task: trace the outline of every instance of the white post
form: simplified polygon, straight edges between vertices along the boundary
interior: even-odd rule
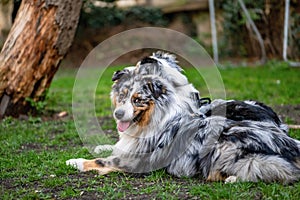
[[[284,36],[283,40],[284,38],[283,45],[283,57],[284,61],[287,61],[287,50],[288,38],[288,34],[289,18],[289,8],[290,0],[285,0],[285,8],[284,25]]]
[[[218,50],[217,39],[217,35],[215,19],[215,13],[214,4],[214,0],[209,0],[209,9],[210,15],[211,31],[212,37],[213,51],[213,55],[214,61],[217,65],[219,61],[218,56]]]
[[[289,19],[289,12],[290,0],[285,0],[285,8],[284,25],[284,30],[283,47],[283,57],[284,61],[288,62],[290,66],[295,67],[300,67],[300,62],[297,62],[289,61],[287,57],[288,38]]]

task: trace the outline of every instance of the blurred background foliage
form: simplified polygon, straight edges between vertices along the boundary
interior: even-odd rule
[[[254,56],[259,56],[254,53],[257,52],[261,52],[257,48],[256,42],[252,32],[251,32],[244,13],[236,0],[231,1],[221,0],[216,2],[216,6],[221,9],[224,20],[223,27],[223,34],[221,37],[221,42],[226,41],[227,46],[229,42],[229,47],[224,53],[230,56]],[[278,1],[272,0],[258,0],[254,1],[250,0],[243,0],[249,12],[252,19],[258,28],[263,38],[269,57],[279,57],[282,53],[282,45],[284,18],[285,0]],[[290,4],[290,23],[289,46],[290,46],[289,55],[295,59],[299,58],[300,46],[300,2],[295,0],[292,0]]]
[[[82,8],[81,16],[75,40],[65,61],[72,64],[74,67],[78,67],[87,54],[97,45],[111,36],[123,31],[134,28],[149,26],[164,27],[179,31],[193,38],[203,46],[211,54],[212,48],[208,0],[167,0],[163,1],[155,0],[84,0],[84,4]],[[237,0],[215,0],[216,20],[218,38],[219,54],[220,58],[225,60],[246,59],[253,61],[258,60],[261,55],[261,50],[258,41],[245,16]],[[282,59],[283,49],[283,32],[285,0],[243,0],[249,12],[263,39],[268,59]],[[288,48],[288,55],[289,59],[299,61],[300,57],[300,0],[290,0],[290,10]],[[14,10],[12,15],[14,19],[21,1],[22,0],[14,0]],[[126,62],[132,62],[127,58],[141,57],[132,55],[125,58]],[[129,5],[124,6],[124,3]]]
[[[115,0],[106,0],[102,2],[108,3],[104,6],[96,6],[94,1],[89,0],[85,0],[84,7],[83,5],[82,12],[80,22],[80,26],[94,28],[99,29],[97,28],[102,28],[110,26],[114,26],[119,25],[123,23],[130,23],[138,21],[148,23],[152,25],[159,26],[165,26],[168,24],[167,18],[165,18],[162,12],[159,8],[151,7],[135,6],[124,9],[119,8],[114,4]]]
[[[128,29],[146,26],[156,26],[170,28],[184,33],[192,37],[211,53],[212,46],[211,41],[209,11],[207,1],[202,0],[168,1],[173,3],[163,6],[158,5],[155,0],[142,1],[137,1],[135,6],[120,7],[117,0],[85,0],[81,16],[77,37],[77,41],[71,51],[75,49],[86,49],[86,53],[74,53],[73,57],[77,58],[81,55],[85,55],[88,51],[100,42],[117,33]],[[255,60],[259,59],[261,52],[258,41],[245,16],[237,0],[220,0],[215,1],[216,19],[218,34],[219,52],[221,59],[245,59]],[[255,1],[249,0],[243,0],[263,39],[268,58],[273,59],[281,59],[282,55],[284,14],[284,0],[259,0]],[[290,23],[288,56],[292,59],[300,59],[300,2],[296,0],[291,0],[290,9]],[[87,34],[90,37],[86,38]]]

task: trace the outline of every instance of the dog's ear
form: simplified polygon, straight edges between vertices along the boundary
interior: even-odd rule
[[[155,63],[159,62],[155,59],[149,57],[145,57],[141,60],[140,64],[142,65],[148,63]]]
[[[130,72],[126,69],[122,70],[119,70],[115,72],[114,73],[112,78],[112,82],[113,80],[114,82],[120,79],[124,74],[128,74]]]
[[[166,93],[166,89],[161,82],[157,81],[150,82],[150,80],[147,84],[147,86],[152,95],[155,99],[159,98],[161,95]]]
[[[161,66],[159,62],[157,60],[150,57],[144,57],[140,62],[139,69],[138,73],[144,75],[158,74],[161,73]]]

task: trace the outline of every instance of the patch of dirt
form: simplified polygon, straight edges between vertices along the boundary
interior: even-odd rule
[[[300,125],[300,105],[276,105],[278,106],[274,106],[273,108],[285,123],[291,124],[291,123],[295,124]]]
[[[18,117],[19,120],[27,121],[34,120],[39,120],[44,122],[49,121],[66,121],[74,118],[66,111],[59,111],[49,110],[45,110],[41,113],[30,113],[29,115],[21,114]],[[32,118],[33,117],[35,118]]]
[[[64,137],[64,133],[68,130],[65,126],[65,122],[61,120],[56,120],[58,121],[54,121],[51,125],[51,128],[45,128],[45,131],[41,134],[37,134],[36,137],[37,137],[37,141],[33,142],[29,142],[23,143],[22,144],[17,150],[19,153],[33,150],[34,151],[38,153],[45,151],[53,150],[57,151],[68,149],[74,147],[82,146],[82,142],[78,136],[74,137],[68,136]],[[56,144],[52,144],[48,141],[52,141],[59,137],[61,142],[62,143]],[[39,120],[31,123],[39,123],[43,122]]]
[[[87,187],[91,188],[91,192],[87,191],[83,192],[80,198],[75,199],[102,199],[107,198],[106,194],[98,191],[97,192],[93,191],[93,188],[97,187],[104,187],[108,185],[115,185],[119,182],[122,183],[126,179],[126,185],[130,185],[130,187],[120,184],[118,187],[114,187],[114,193],[123,193],[124,197],[119,199],[157,199],[157,193],[155,193],[159,191],[154,190],[151,192],[144,193],[138,192],[143,190],[145,187],[149,187],[157,185],[161,185],[162,189],[165,187],[165,182],[171,182],[176,183],[176,185],[180,186],[180,191],[174,189],[173,195],[180,199],[190,199],[193,197],[189,193],[189,189],[191,185],[198,185],[202,183],[202,181],[196,178],[186,179],[181,179],[166,175],[166,177],[162,179],[159,179],[155,182],[147,180],[147,174],[143,175],[127,174],[126,175],[122,174],[118,174],[117,179],[114,175],[114,178],[110,179],[110,175],[106,175],[105,178],[96,178],[98,175],[93,172],[87,172],[89,173],[84,173],[80,175],[72,175],[70,178],[75,180],[79,177],[85,179],[83,180],[90,179],[97,179],[97,186],[93,185],[81,185],[77,188],[78,184],[73,181],[68,182],[65,186],[69,186],[75,189],[78,189]],[[172,192],[168,191],[167,193],[172,193]]]
[[[21,153],[23,151],[33,150],[37,150],[39,152],[47,150],[47,149],[42,146],[42,144],[38,143],[25,143],[24,145],[23,143],[21,147],[20,148]]]
[[[146,187],[161,185],[162,190],[166,187],[167,194],[172,194],[171,193],[179,199],[191,199],[192,197],[189,193],[189,188],[192,186],[202,184],[203,182],[197,178],[185,179],[176,178],[168,175],[162,179],[155,180],[154,182],[147,179],[147,175],[143,175],[119,174],[118,173],[117,178],[114,174],[112,179],[109,174],[104,177],[100,177],[96,172],[91,172],[82,173],[76,172],[72,174],[65,175],[66,181],[61,185],[59,184],[55,186],[47,187],[39,180],[34,180],[28,183],[22,184],[21,182],[15,183],[17,180],[14,178],[10,178],[0,179],[2,188],[6,191],[22,190],[23,189],[27,191],[24,195],[34,192],[35,193],[40,193],[44,195],[49,195],[55,199],[60,199],[61,192],[67,188],[71,188],[77,194],[81,196],[66,198],[67,199],[106,199],[107,195],[105,191],[101,192],[100,188],[104,188],[108,186],[114,187],[114,193],[122,193],[123,199],[156,199],[157,197],[156,190],[144,193],[139,193]],[[171,182],[176,184],[180,190],[169,191],[168,186],[165,182]],[[41,179],[49,179],[49,177],[44,177]],[[126,184],[122,183],[126,180]],[[97,182],[93,183],[90,182]]]
[[[82,144],[80,140],[77,144],[77,142],[70,140],[69,139],[68,145],[63,145],[59,146],[55,145],[46,145],[38,143],[26,143],[22,144],[20,148],[16,151],[19,153],[30,151],[34,150],[37,154],[38,153],[46,151],[51,151],[66,150],[72,147],[82,146]]]

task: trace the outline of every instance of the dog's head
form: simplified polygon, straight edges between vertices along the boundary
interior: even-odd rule
[[[144,75],[136,74],[130,69],[124,69],[124,70],[116,72],[113,77],[114,83],[111,94],[111,98],[114,106],[115,107],[113,115],[117,122],[118,132],[124,132],[130,128],[142,128],[148,125],[153,117],[154,113],[160,110],[166,109],[174,97],[174,88],[169,84],[158,76],[152,75]]]
[[[111,94],[111,99],[115,107],[114,116],[117,122],[119,132],[123,132],[131,127],[144,127],[149,124],[151,120],[155,119],[159,121],[163,116],[158,116],[158,113],[167,112],[165,113],[170,114],[170,106],[173,105],[173,111],[178,108],[183,107],[191,112],[197,112],[197,108],[195,100],[191,99],[191,93],[199,93],[188,81],[186,77],[181,72],[183,71],[176,63],[175,57],[170,54],[164,54],[159,52],[141,60],[135,67],[129,67],[119,71],[115,72],[112,78],[114,82],[113,88]],[[155,117],[152,116],[156,113]]]

